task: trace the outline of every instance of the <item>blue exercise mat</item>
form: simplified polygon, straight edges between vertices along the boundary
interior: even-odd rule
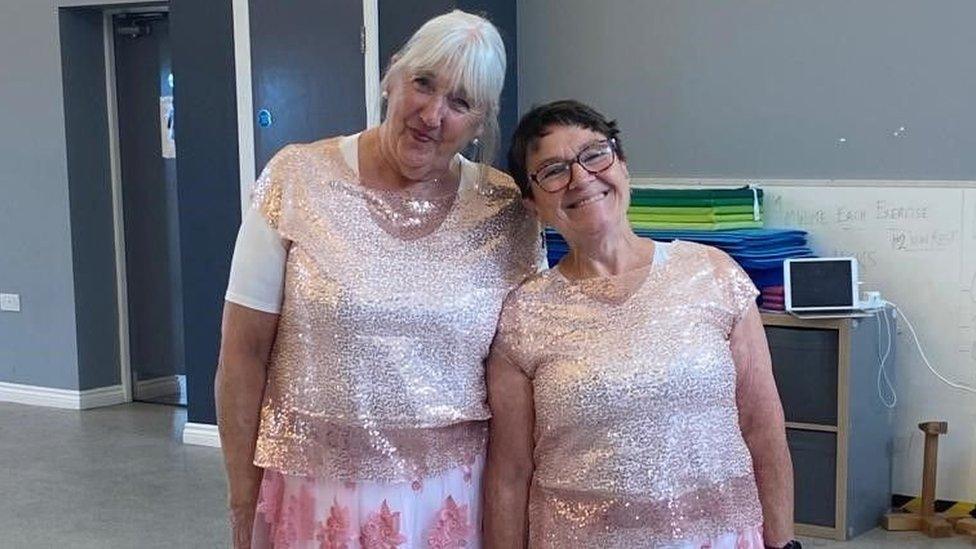
[[[665,242],[676,240],[691,241],[713,246],[726,252],[741,265],[758,288],[783,285],[783,260],[795,257],[814,257],[814,253],[807,245],[807,231],[795,229],[764,229],[741,229],[709,232],[680,230],[634,230],[638,235]],[[555,265],[569,250],[568,244],[558,233],[550,229],[546,231],[547,254],[550,265]]]

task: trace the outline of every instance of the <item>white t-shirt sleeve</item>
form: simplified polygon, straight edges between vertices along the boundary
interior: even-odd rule
[[[276,314],[280,312],[283,288],[285,266],[288,250],[288,242],[275,231],[257,209],[252,207],[246,213],[237,237],[225,300],[253,309]]]

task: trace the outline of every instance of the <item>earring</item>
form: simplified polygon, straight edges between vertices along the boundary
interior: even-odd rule
[[[478,138],[474,138],[469,144],[469,149],[472,159],[478,162],[485,161],[482,157],[483,153],[482,144]]]
[[[388,99],[388,95],[389,95],[387,90],[383,90],[381,93],[381,97],[385,100]]]

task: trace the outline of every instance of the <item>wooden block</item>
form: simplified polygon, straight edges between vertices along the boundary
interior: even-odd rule
[[[963,518],[956,521],[955,524],[955,531],[960,534],[976,536],[976,518]]]
[[[923,422],[918,424],[919,429],[920,429],[927,434],[936,435],[947,434],[947,422],[941,421],[932,421],[928,422]]]
[[[953,528],[945,518],[941,516],[926,516],[922,518],[922,524],[921,531],[930,537],[939,538],[951,537],[953,534]]]
[[[882,527],[887,530],[894,531],[913,531],[921,529],[922,521],[921,516],[915,513],[897,512],[891,512],[885,514],[882,520]]]

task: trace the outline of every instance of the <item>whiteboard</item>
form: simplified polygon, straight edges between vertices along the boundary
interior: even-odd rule
[[[859,262],[863,290],[880,290],[885,298],[898,304],[914,325],[929,361],[948,379],[976,387],[976,188],[954,187],[904,187],[893,181],[890,187],[878,182],[872,186],[766,185],[766,227],[807,229],[813,250],[821,256],[854,256]],[[904,323],[899,319],[896,340],[896,358],[893,371],[899,401],[894,409],[893,489],[896,494],[920,494],[923,437],[916,424],[929,420],[948,420],[949,433],[940,440],[937,496],[942,499],[976,502],[976,396],[944,385],[924,365]],[[862,394],[851,398],[879,398],[877,394]]]

